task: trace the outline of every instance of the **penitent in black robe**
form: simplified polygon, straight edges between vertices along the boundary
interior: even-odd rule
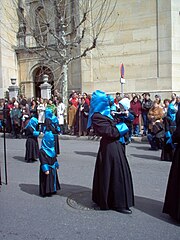
[[[165,136],[164,139],[162,146],[161,159],[163,161],[172,161],[173,158],[174,150],[171,145],[166,143],[167,139]],[[172,135],[176,128],[176,124],[175,121],[170,120],[170,119],[166,116],[163,120],[165,131],[166,132],[168,132],[169,131],[171,135]]]
[[[38,141],[37,137],[33,136],[34,129],[30,127],[29,127],[25,129],[25,133],[27,138],[26,142],[26,146],[25,161],[27,162],[31,162],[38,159],[39,157],[39,148]]]
[[[98,113],[95,113],[92,118],[93,127],[96,133],[100,136],[102,136],[96,162],[93,182],[92,199],[102,210],[111,209],[116,210],[126,208],[126,209],[134,205],[134,199],[132,179],[130,170],[128,162],[126,156],[125,151],[125,147],[119,141],[120,135],[115,122],[109,118]]]
[[[49,171],[49,175],[47,175],[43,172],[41,167],[43,164],[47,164],[52,166],[57,160],[57,158],[55,157],[50,157],[46,154],[44,150],[40,149],[39,158],[41,165],[40,164],[39,182],[39,194],[44,197],[45,196],[47,196],[56,193],[56,191],[60,189],[60,186],[57,173],[57,171],[55,168],[55,175],[52,168],[50,166]]]
[[[172,137],[173,142],[177,144],[173,158],[173,159],[169,175],[168,183],[166,193],[164,205],[163,210],[163,212],[168,214],[173,218],[179,222],[180,222],[180,111],[178,111],[176,117],[176,121],[177,127]]]

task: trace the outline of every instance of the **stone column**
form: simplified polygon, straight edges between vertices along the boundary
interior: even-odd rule
[[[9,98],[10,100],[15,97],[17,99],[18,94],[19,90],[19,88],[16,84],[16,79],[15,78],[11,78],[11,82],[12,86],[9,86],[8,91],[9,89]]]
[[[46,99],[50,99],[51,97],[51,90],[52,86],[48,83],[48,75],[43,75],[43,81],[44,83],[40,85],[41,91],[41,98]]]

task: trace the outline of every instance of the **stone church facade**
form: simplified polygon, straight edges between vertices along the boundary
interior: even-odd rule
[[[180,93],[180,0],[152,0],[154,1],[140,0],[135,1],[127,0],[122,0],[117,2],[114,12],[101,35],[98,41],[97,48],[90,53],[88,53],[86,57],[72,63],[69,68],[68,83],[68,91],[75,90],[91,93],[96,89],[100,89],[112,94],[123,91],[120,84],[120,75],[119,66],[123,62],[125,70],[125,83],[123,86],[124,93],[142,93],[147,91],[153,94],[158,93],[163,97],[169,97],[172,92]],[[0,8],[0,16],[2,20],[0,24],[0,97],[4,97],[5,93],[10,85],[10,79],[15,77],[20,88],[20,92],[28,97],[39,97],[43,74],[49,75],[49,82],[53,87],[52,93],[61,92],[61,82],[56,83],[61,73],[61,68],[57,68],[56,64],[45,62],[36,54],[32,51],[28,52],[24,50],[24,43],[29,44],[29,48],[37,50],[33,38],[25,27],[23,22],[18,17],[11,1],[2,0],[2,5]],[[33,12],[40,8],[40,1],[34,0],[24,0],[18,2],[22,12],[24,3],[28,5],[28,11],[24,14],[32,16]],[[80,49],[83,50],[83,44]],[[110,3],[114,4],[115,0]]]

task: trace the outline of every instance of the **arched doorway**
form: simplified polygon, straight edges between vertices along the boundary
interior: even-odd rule
[[[34,85],[35,86],[34,89],[35,97],[38,98],[36,97],[41,97],[41,91],[40,86],[43,82],[43,75],[45,74],[49,76],[49,79],[48,83],[51,84],[52,87],[51,94],[54,95],[54,77],[52,72],[48,67],[44,66],[39,66],[41,67],[36,68],[33,73]]]

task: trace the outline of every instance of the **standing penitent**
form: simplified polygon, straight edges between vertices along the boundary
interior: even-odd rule
[[[39,156],[39,152],[38,137],[40,133],[41,132],[37,131],[38,123],[38,119],[34,117],[32,117],[28,123],[25,128],[25,134],[27,138],[26,142],[26,146],[25,161],[29,163],[37,160]]]
[[[39,192],[42,197],[49,196],[56,193],[60,188],[59,180],[58,179],[57,170],[59,167],[59,165],[57,161],[55,149],[55,145],[54,136],[51,131],[46,131],[43,138],[42,143],[39,155],[39,159],[41,164],[40,167],[40,177]]]
[[[123,213],[133,213],[130,209],[134,204],[134,199],[132,179],[130,170],[128,162],[126,156],[125,151],[125,147],[123,143],[123,136],[127,133],[128,129],[125,123],[117,123],[110,114],[110,110],[109,99],[105,93],[101,91],[97,90],[92,94],[89,116],[88,123],[88,127],[94,126],[93,127],[97,135],[101,136],[100,145],[96,161],[95,169],[94,174],[92,194],[92,200],[99,206],[101,210],[106,210],[111,209]]]
[[[180,109],[179,109],[176,115],[176,129],[173,134],[172,137],[172,143],[176,143],[177,145],[174,153],[171,167],[169,175],[168,183],[166,193],[164,205],[163,210],[163,212],[168,214],[174,219],[179,222],[180,222]]]

